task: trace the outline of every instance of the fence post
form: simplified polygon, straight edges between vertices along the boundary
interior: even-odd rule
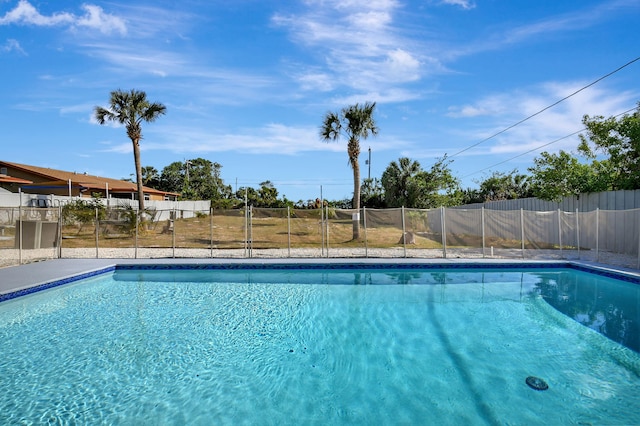
[[[146,230],[147,228],[147,224],[143,222],[145,218],[144,214],[144,210],[142,214],[141,214],[139,209],[136,208],[135,211],[136,215],[135,220],[136,218],[136,231],[135,238],[133,241],[133,258],[136,259],[138,258],[138,237],[140,234],[140,225],[143,225]]]
[[[290,206],[287,206],[287,222],[288,250],[288,257],[291,257],[291,233],[290,214]]]
[[[638,256],[637,260],[636,269],[640,269],[640,210],[638,209],[636,209],[636,214],[638,218],[637,222],[638,224]]]
[[[249,258],[252,258],[253,253],[252,252],[253,247],[252,228],[253,207],[252,204],[249,208],[248,221],[249,219],[249,231],[248,229],[249,237],[248,241],[249,253]]]
[[[326,232],[325,229],[325,220],[324,207],[322,204],[322,187],[321,189],[321,207],[320,205],[321,215],[320,227],[321,233],[321,257],[324,257],[325,251],[324,253],[325,247],[325,232],[327,233],[327,238],[328,236],[328,220],[326,225],[327,227]],[[327,256],[328,258],[328,253]]]
[[[328,205],[325,207],[320,207],[323,209],[327,208],[324,215],[324,219],[326,223],[325,227],[326,237],[326,256],[328,259],[329,255],[329,229],[328,210]]]
[[[213,258],[213,218],[214,208],[211,204],[209,210],[210,224],[210,258]]]
[[[442,236],[443,254],[443,258],[447,259],[446,258],[447,256],[446,253],[446,222],[445,224],[446,218],[444,206],[441,206],[441,222]]]
[[[62,258],[62,227],[63,223],[62,216],[62,207],[59,203],[58,208],[58,215],[59,213],[58,222],[58,233],[57,237],[58,245],[58,259]]]
[[[174,205],[173,214],[173,226],[171,227],[172,239],[172,258],[175,258],[175,237],[176,231],[177,211]]]
[[[365,258],[368,258],[368,250],[367,231],[366,212],[366,208],[367,207],[363,206],[363,225],[364,229],[365,245]]]
[[[98,210],[96,206],[95,211],[95,233],[96,253],[96,258],[99,258],[99,219]]]
[[[482,242],[482,251],[483,259],[485,256],[486,249],[485,234],[485,211],[484,207],[485,206],[481,207],[481,222]]]
[[[401,207],[402,223],[402,231],[403,249],[404,253],[403,257],[405,258],[407,257],[406,242],[406,235],[405,216],[405,211],[404,206]]]
[[[596,210],[596,257],[596,261],[599,262],[599,214],[600,210],[598,207]]]
[[[558,217],[558,223],[559,241],[559,245],[560,255],[562,259],[563,249],[562,239],[561,220],[561,211],[559,207],[557,211]]]
[[[525,256],[525,241],[524,220],[524,212],[523,208],[520,208],[521,229],[521,245],[522,257],[524,260]]]
[[[19,263],[21,266],[22,262],[23,240],[23,232],[22,211],[22,192],[20,191],[18,212],[19,214],[18,222],[19,224],[19,233],[18,237],[19,241]]]
[[[580,240],[579,211],[577,207],[576,209],[576,240],[577,246],[578,260],[582,259],[581,258],[580,251]]]

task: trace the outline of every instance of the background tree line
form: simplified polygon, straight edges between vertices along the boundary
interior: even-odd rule
[[[557,201],[566,196],[610,190],[640,189],[640,102],[633,112],[618,117],[584,116],[585,133],[580,135],[580,143],[575,152],[560,151],[556,153],[543,152],[535,158],[533,166],[527,169],[528,175],[515,170],[508,172],[496,172],[476,182],[479,187],[463,189],[451,169],[452,160],[444,156],[425,170],[418,161],[404,157],[390,163],[380,178],[363,179],[359,188],[360,207],[381,208],[405,207],[410,208],[428,208],[532,197]],[[246,198],[254,207],[274,207],[317,208],[319,200],[294,201],[279,197],[278,191],[270,180],[263,181],[258,188],[244,187],[234,190],[221,179],[221,164],[201,158],[175,162],[158,171],[149,165],[141,170],[144,185],[161,190],[180,193],[183,200],[212,200],[214,207],[231,208],[243,206]],[[327,201],[332,207],[353,208],[353,199]],[[360,152],[353,145],[353,135],[348,135],[351,166],[357,165],[355,152]],[[328,132],[325,139],[332,139],[336,136]],[[370,108],[369,117],[375,104],[365,104]],[[339,119],[338,115],[330,115],[334,121]]]

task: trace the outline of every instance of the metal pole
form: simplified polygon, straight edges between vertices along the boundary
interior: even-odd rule
[[[441,206],[441,224],[442,234],[443,254],[443,258],[445,258],[445,260],[447,256],[446,253],[446,219],[444,206]]]
[[[58,254],[58,259],[62,258],[62,227],[63,223],[62,216],[62,207],[59,203],[58,208],[58,230],[57,234]]]
[[[321,229],[321,257],[324,257],[325,239],[325,226],[324,207],[323,198],[322,185],[320,185],[320,198],[321,206],[320,204],[321,214],[321,223],[320,221]],[[328,222],[327,224],[327,235],[328,233]],[[328,242],[327,241],[327,246],[328,246]]]
[[[20,188],[19,190],[19,207],[18,209],[19,217],[18,221],[19,225],[19,263],[21,266],[22,262],[23,239],[23,232],[22,211],[22,193]]]
[[[406,258],[407,256],[406,243],[406,236],[405,215],[404,206],[401,207],[402,231],[403,248],[404,256],[402,257]]]
[[[596,253],[596,261],[599,261],[599,213],[600,211],[598,207],[596,210],[596,249],[595,247]]]
[[[326,206],[325,217],[324,215],[326,222],[325,230],[326,232],[326,256],[328,259],[329,255],[329,231],[328,212],[328,206]]]
[[[214,207],[210,205],[209,216],[210,214],[210,258],[213,258],[213,219]]]
[[[557,210],[558,216],[558,225],[559,239],[559,243],[560,255],[562,258],[563,248],[562,239],[561,220],[561,210],[559,209]]]
[[[524,220],[524,212],[523,208],[520,209],[521,229],[521,245],[522,257],[524,260],[525,256],[525,241]]]
[[[578,259],[580,259],[580,238],[579,215],[579,211],[577,207],[576,210],[576,241],[577,247]]]
[[[252,227],[252,220],[253,214],[252,210],[253,208],[252,204],[249,208],[249,257],[252,258],[253,256],[252,250],[253,248]]]
[[[481,209],[481,223],[482,243],[482,251],[483,259],[485,256],[486,243],[485,240],[485,212],[484,205]]]
[[[95,208],[95,232],[96,252],[96,258],[99,258],[99,219],[98,210],[99,209]]]
[[[247,257],[248,232],[248,217],[249,213],[248,208],[248,199],[247,188],[245,188],[245,210],[244,214],[245,218],[245,226],[244,245],[243,243],[244,249],[244,257]]]
[[[288,233],[287,231],[288,241],[288,257],[291,257],[291,233],[290,214],[290,206],[287,206],[287,225]]]
[[[638,217],[638,256],[637,260],[636,269],[640,269],[640,210],[637,209],[635,210]]]
[[[173,215],[174,219],[173,220],[173,226],[171,227],[172,237],[172,258],[175,258],[175,240],[176,228],[177,212],[174,206]]]
[[[135,213],[135,225],[136,223],[135,230],[134,253],[134,258],[137,259],[138,255],[138,236],[140,221],[139,216],[139,212],[136,208]]]
[[[368,250],[367,231],[366,212],[366,207],[363,206],[363,225],[364,229],[365,245],[365,258],[368,258]]]
[[[368,151],[368,162],[367,160],[368,168],[368,180],[370,180],[371,172],[371,149],[369,146]]]

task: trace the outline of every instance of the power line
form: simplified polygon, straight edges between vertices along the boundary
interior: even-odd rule
[[[485,168],[469,174],[462,177],[463,178],[488,170],[508,162],[532,152],[540,149],[568,138],[586,130],[586,128],[582,129],[565,136],[548,143],[542,145],[517,155],[508,159],[492,165]]]
[[[532,118],[553,107],[575,95],[623,69],[628,66],[640,60],[640,56],[636,58],[594,81],[563,98],[514,124],[464,149],[448,157],[450,158],[454,157],[483,143],[519,125]]]
[[[462,177],[463,179],[473,175],[493,168],[535,151],[563,140],[573,136],[574,136],[588,129],[584,128],[550,142],[547,143],[534,148],[503,161],[497,163],[482,169],[466,175]],[[617,118],[628,113],[637,109],[637,107],[635,107],[627,110],[612,117]]]

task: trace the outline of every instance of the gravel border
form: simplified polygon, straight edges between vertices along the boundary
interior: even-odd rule
[[[421,259],[500,259],[523,260],[568,260],[589,262],[638,270],[639,259],[633,256],[604,252],[565,250],[530,250],[510,249],[486,249],[483,257],[482,248],[446,249],[446,258],[442,249],[415,249],[398,247],[382,249],[378,248],[336,249],[305,248],[287,249],[255,249],[251,250],[237,249],[222,249],[162,248],[93,248],[63,248],[61,259],[161,259],[165,258],[222,259],[308,259],[313,258],[346,259],[361,259],[365,258],[396,259],[404,258]],[[21,262],[18,249],[0,249],[0,267],[11,266],[58,258],[58,250],[54,249],[43,249],[23,250]]]

